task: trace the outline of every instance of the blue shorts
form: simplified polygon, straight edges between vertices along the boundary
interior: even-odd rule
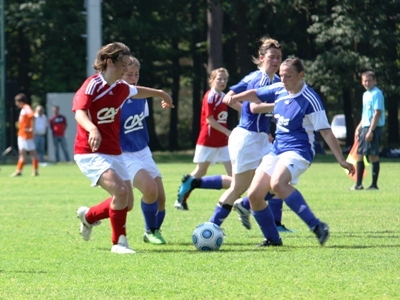
[[[366,139],[366,135],[369,130],[369,128],[364,126],[361,130],[359,142],[359,146],[357,151],[357,155],[358,154],[366,156],[368,155],[375,156],[379,156],[380,146],[383,135],[383,127],[376,127],[373,133],[373,138],[371,142],[367,142]]]

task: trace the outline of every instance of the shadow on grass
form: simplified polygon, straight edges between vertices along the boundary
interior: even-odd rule
[[[0,270],[0,273],[7,273],[24,274],[45,274],[49,273],[49,272],[41,270]]]

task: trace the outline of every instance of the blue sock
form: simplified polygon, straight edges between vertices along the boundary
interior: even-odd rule
[[[244,196],[246,197],[242,198],[242,202],[241,203],[243,207],[249,210],[251,210],[250,204],[248,196]]]
[[[270,192],[268,192],[264,199],[265,199],[266,201],[271,199],[276,195]]]
[[[160,229],[162,225],[166,214],[166,210],[165,209],[162,211],[158,211],[157,218],[157,224],[156,228],[159,229]]]
[[[209,222],[211,222],[219,226],[220,226],[229,215],[231,211],[232,210],[227,209],[222,207],[218,204],[215,209],[213,216],[210,218]]]
[[[268,200],[268,205],[270,208],[274,217],[275,223],[280,225],[281,223],[282,218],[283,200],[277,198],[273,198]]]
[[[307,204],[305,200],[301,194],[298,190],[295,190],[290,196],[285,199],[286,204],[310,227],[308,228],[312,228],[317,225],[318,225],[320,221],[315,216]]]
[[[219,190],[222,189],[222,176],[220,175],[216,175],[214,176],[210,176],[202,177],[201,180],[200,184],[200,188],[205,189],[215,189]]]
[[[144,218],[146,231],[147,230],[153,230],[157,228],[157,217],[158,207],[158,203],[156,200],[155,202],[151,204],[147,204],[142,201],[141,202],[141,207]]]
[[[260,211],[253,211],[253,215],[259,226],[265,238],[275,242],[277,242],[281,240],[271,211],[268,205],[266,208]]]

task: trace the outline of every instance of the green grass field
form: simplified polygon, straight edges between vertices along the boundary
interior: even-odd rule
[[[24,176],[10,179],[15,165],[2,165],[0,173],[0,239],[0,299],[400,299],[400,163],[395,161],[381,161],[380,191],[348,191],[353,182],[330,156],[319,157],[309,170],[301,177],[298,187],[317,216],[331,226],[331,236],[325,247],[320,247],[315,237],[295,214],[284,205],[283,223],[297,232],[282,234],[284,246],[272,248],[255,248],[263,240],[260,230],[252,218],[253,229],[249,231],[242,227],[235,212],[222,224],[227,236],[220,251],[206,253],[195,250],[191,242],[191,235],[196,225],[209,219],[222,191],[194,190],[189,200],[190,211],[179,211],[173,208],[176,193],[182,174],[190,172],[194,168],[189,155],[164,154],[155,156],[163,175],[167,196],[167,213],[163,228],[163,235],[168,241],[167,245],[156,246],[143,243],[143,218],[140,211],[140,194],[135,190],[136,204],[134,210],[129,214],[127,227],[130,246],[138,253],[134,255],[117,255],[110,252],[110,226],[108,221],[94,228],[91,242],[81,240],[76,210],[79,206],[96,204],[108,196],[101,188],[92,188],[75,164],[61,164],[40,168],[40,177],[30,177],[30,165],[26,166]],[[220,164],[209,169],[209,174],[218,174],[224,170]],[[371,175],[369,168],[363,186],[370,185]]]

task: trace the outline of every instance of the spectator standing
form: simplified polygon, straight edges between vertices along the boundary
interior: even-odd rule
[[[39,162],[43,163],[44,162],[44,158],[46,143],[46,136],[48,124],[48,119],[44,112],[44,110],[43,106],[39,105],[38,105],[35,110],[35,114],[34,139],[36,150],[39,158]]]
[[[55,151],[56,161],[57,162],[61,161],[60,160],[59,147],[60,146],[64,154],[65,160],[69,163],[70,159],[68,151],[67,142],[65,136],[65,131],[67,127],[67,120],[65,116],[59,113],[59,106],[54,105],[56,106],[53,106],[53,115],[50,120],[50,125],[52,132],[53,142]]]

